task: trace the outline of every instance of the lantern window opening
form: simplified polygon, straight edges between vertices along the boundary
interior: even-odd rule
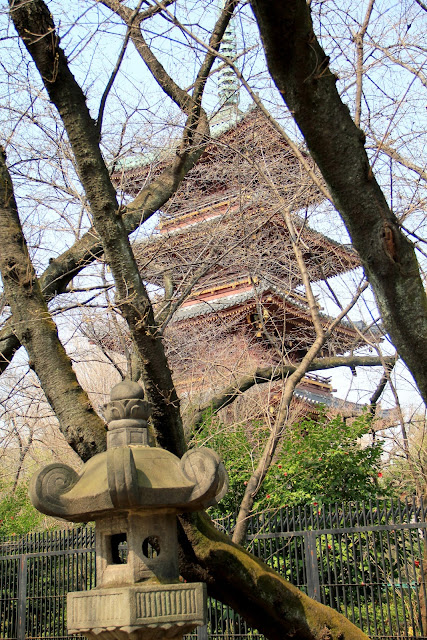
[[[128,558],[127,535],[124,531],[123,533],[111,534],[109,542],[109,549],[111,556],[110,556],[108,564],[117,565],[127,564]]]
[[[142,544],[142,551],[144,556],[149,559],[153,559],[157,558],[160,554],[161,549],[160,548],[160,542],[158,536],[149,536],[145,538]]]

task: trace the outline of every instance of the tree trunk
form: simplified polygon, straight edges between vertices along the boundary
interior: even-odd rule
[[[233,544],[228,537],[215,529],[207,515],[203,513],[197,513],[189,517],[180,519],[181,525],[179,534],[181,547],[180,568],[181,574],[188,580],[204,580],[207,584],[210,595],[231,606],[244,617],[248,623],[272,640],[369,640],[365,634],[339,613],[311,599],[285,580],[261,561],[237,545]]]
[[[396,348],[412,373],[425,402],[427,402],[427,299],[422,283],[413,246],[402,232],[396,217],[390,209],[372,172],[364,146],[365,134],[354,124],[347,106],[342,103],[336,88],[336,78],[329,68],[329,59],[318,42],[314,33],[309,8],[305,0],[250,0],[259,27],[269,69],[273,79],[302,133],[309,149],[320,169],[334,201],[351,237],[353,245],[359,254],[368,279],[374,291],[384,324]]]
[[[50,314],[31,261],[19,219],[11,181],[6,167],[4,153],[1,149],[0,166],[0,268],[5,293],[12,313],[11,324],[20,342],[25,346],[31,366],[37,374],[50,405],[58,418],[61,430],[70,445],[85,461],[105,448],[105,424],[92,407],[86,392],[80,387],[68,356],[58,337],[56,326]]]

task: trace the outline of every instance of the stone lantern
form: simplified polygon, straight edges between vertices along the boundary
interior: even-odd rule
[[[67,624],[69,633],[78,633],[98,640],[159,640],[163,638],[180,638],[197,626],[204,624],[206,605],[205,585],[201,583],[183,583],[179,581],[177,528],[176,517],[180,513],[204,509],[220,499],[227,490],[226,472],[217,454],[208,448],[191,449],[180,459],[171,453],[153,445],[147,427],[149,408],[142,389],[137,383],[122,381],[111,390],[111,401],[105,406],[105,415],[108,423],[107,450],[95,456],[85,464],[80,475],[64,464],[49,464],[33,478],[30,487],[30,494],[33,505],[43,513],[75,522],[96,521],[96,587],[90,591],[69,593],[67,603]]]

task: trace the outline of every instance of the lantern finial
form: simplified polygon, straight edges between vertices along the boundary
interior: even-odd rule
[[[108,424],[107,445],[108,449],[125,446],[133,444],[150,446],[147,425],[147,420],[150,414],[150,408],[148,403],[144,398],[144,392],[142,388],[138,383],[127,380],[123,380],[112,388],[110,395],[110,401],[104,406],[104,415]]]

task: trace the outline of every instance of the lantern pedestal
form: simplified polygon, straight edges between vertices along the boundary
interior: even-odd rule
[[[203,625],[206,594],[206,586],[201,583],[170,584],[166,585],[147,583],[142,585],[115,588],[95,589],[90,591],[69,593],[67,597],[67,618],[68,634],[78,633],[97,640],[142,640],[177,639],[190,632],[197,626]]]

